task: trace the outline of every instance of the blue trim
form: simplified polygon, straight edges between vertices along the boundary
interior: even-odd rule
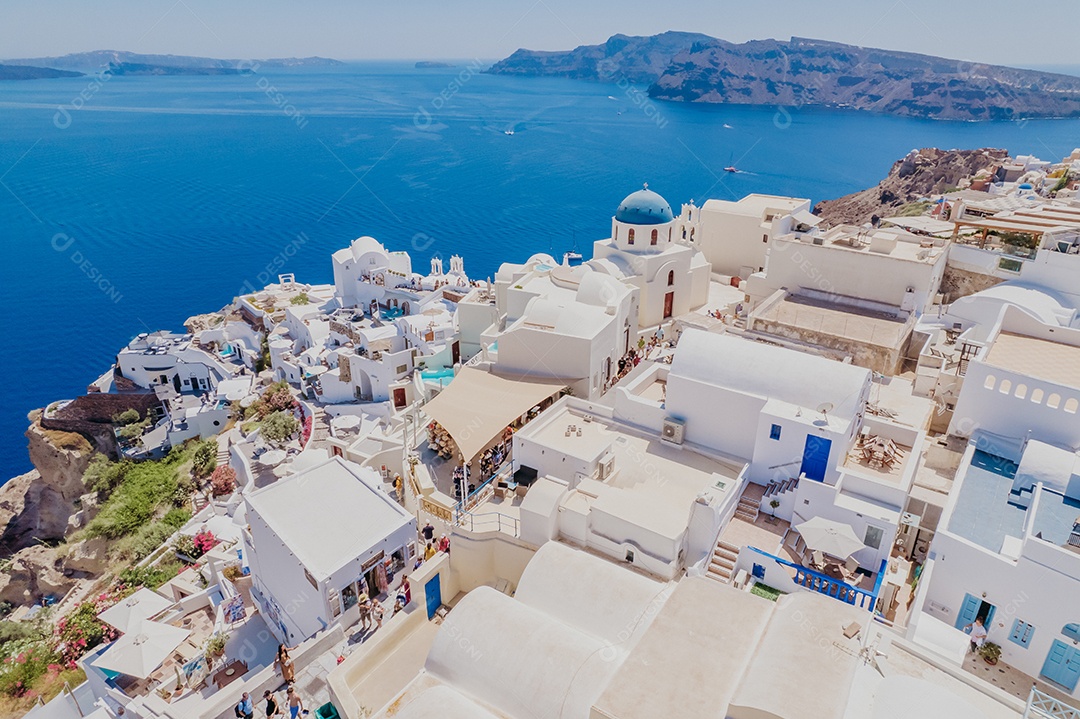
[[[874,589],[869,591],[856,587],[816,571],[807,568],[752,546],[746,548],[771,559],[779,564],[794,569],[796,573],[794,579],[795,583],[801,587],[874,612],[877,600],[883,580],[886,561],[882,560],[877,576]]]
[[[779,440],[781,437],[781,433],[782,429],[780,425],[772,424],[770,431],[770,440]]]
[[[1019,619],[1015,619],[1011,629],[1009,639],[1014,643],[1026,648],[1028,647],[1033,636],[1034,632],[1034,627],[1030,624],[1026,623]]]

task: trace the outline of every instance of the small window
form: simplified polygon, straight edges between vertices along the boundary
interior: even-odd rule
[[[656,245],[658,241],[658,229],[653,229],[651,233],[651,237],[650,242],[651,245]]]
[[[618,238],[618,228],[617,224],[615,228],[614,238],[617,242]]]
[[[865,532],[864,539],[864,544],[868,547],[875,549],[879,549],[884,535],[884,530],[878,527],[868,525]]]
[[[1044,396],[1044,391],[1039,388],[1032,389],[1031,398],[1032,403],[1041,404]]]
[[[674,282],[674,272],[672,269],[668,274],[667,281],[667,285],[669,286],[673,286]]]
[[[1027,388],[1025,384],[1021,383],[1017,385],[1014,394],[1014,396],[1019,399],[1025,399],[1027,394]]]
[[[768,236],[767,234],[763,234],[762,238],[762,242],[765,243],[769,242],[768,241]]]
[[[1076,398],[1069,398],[1064,405],[1064,411],[1068,413],[1075,414],[1077,413],[1078,407],[1080,404]]]
[[[758,564],[754,564],[752,568],[752,575],[754,578],[764,580],[765,576],[765,569],[763,565]]]
[[[1010,380],[1006,379],[1000,383],[999,388],[999,392],[1003,394],[1010,394],[1012,390],[1012,384]]]
[[[625,556],[625,561],[629,563],[633,563],[635,555],[633,549],[627,549]]]
[[[776,424],[772,424],[770,431],[770,440],[779,440],[781,437],[781,426]]]
[[[1060,395],[1056,393],[1052,393],[1048,398],[1046,403],[1049,408],[1054,409],[1058,409],[1060,405],[1061,401]]]
[[[984,382],[984,388],[989,390],[993,390],[995,386],[996,382],[996,378],[992,375],[987,375],[987,376]]]
[[[635,232],[632,228],[628,230],[628,244],[633,245],[635,238]]]
[[[1027,649],[1033,636],[1034,630],[1034,626],[1019,619],[1015,619],[1010,634],[1009,640]]]

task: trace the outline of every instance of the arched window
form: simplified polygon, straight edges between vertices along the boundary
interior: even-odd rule
[[[1017,386],[1014,394],[1016,398],[1025,399],[1027,394],[1027,388],[1025,384],[1021,383],[1017,385]]]
[[[1010,380],[1006,379],[1000,383],[999,388],[999,392],[1003,394],[1010,394],[1012,389],[1012,385]]]
[[[672,230],[669,226],[668,238],[668,242],[670,243],[672,239]]]
[[[616,225],[613,239],[617,241],[618,239],[618,226]]]
[[[1080,406],[1080,402],[1075,398],[1070,398],[1065,401],[1064,407],[1064,411],[1071,414],[1076,414],[1078,409]]]
[[[651,233],[651,238],[650,245],[656,245],[658,240],[658,229],[653,229]]]
[[[996,378],[992,375],[987,375],[987,376],[984,382],[984,388],[989,390],[993,390],[995,386],[996,382]]]
[[[673,286],[674,282],[674,271],[670,270],[668,274],[667,282],[668,286]]]
[[[1053,393],[1049,395],[1046,403],[1049,408],[1054,409],[1058,409],[1061,403],[1061,397],[1058,393]]]
[[[1034,403],[1041,404],[1043,400],[1044,395],[1044,391],[1039,388],[1033,388],[1031,395],[1031,401]]]
[[[632,228],[628,230],[628,244],[633,245],[635,237],[635,232]]]

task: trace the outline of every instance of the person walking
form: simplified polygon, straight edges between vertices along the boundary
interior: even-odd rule
[[[274,661],[275,668],[281,673],[283,681],[288,684],[293,682],[295,678],[295,666],[286,646],[283,644],[279,644],[278,651]]]
[[[253,719],[254,713],[254,705],[248,692],[244,692],[235,708],[235,717],[242,719]]]
[[[381,626],[384,616],[385,611],[381,603],[377,601],[373,601],[372,615],[375,625],[374,629],[378,630]]]
[[[422,529],[421,532],[426,542],[431,542],[434,537],[435,528],[431,524],[429,520]]]
[[[449,554],[450,550],[450,541],[446,534],[441,536],[438,547],[438,551],[444,553]]]
[[[429,541],[426,547],[424,557],[425,561],[429,560],[435,556],[437,552],[433,544]]]
[[[264,693],[263,697],[266,703],[265,710],[267,719],[273,719],[281,716],[281,711],[276,698],[271,691],[267,690]]]
[[[363,631],[367,631],[370,627],[371,619],[370,613],[371,609],[371,602],[367,594],[368,593],[362,593],[359,598],[358,602],[360,618]]]
[[[970,652],[976,652],[986,642],[987,636],[987,631],[984,625],[984,619],[977,617],[972,623],[965,626],[964,631],[970,635]]]
[[[297,719],[302,712],[304,712],[304,705],[298,693],[293,686],[290,685],[287,690],[287,705],[289,709],[289,715],[290,719]]]

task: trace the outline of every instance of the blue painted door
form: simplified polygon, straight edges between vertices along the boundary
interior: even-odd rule
[[[977,615],[978,610],[981,604],[982,600],[970,594],[966,594],[960,611],[957,616],[955,628],[963,630],[965,627],[973,622]]]
[[[817,481],[823,481],[828,467],[828,463],[832,440],[807,434],[800,472],[810,479]]]
[[[1070,692],[1074,691],[1080,678],[1080,650],[1063,643],[1059,640],[1055,640],[1049,651],[1041,672],[1041,676],[1066,689]]]
[[[441,593],[440,576],[437,574],[425,584],[425,594],[428,619],[434,618],[436,612],[442,604],[441,597]]]

